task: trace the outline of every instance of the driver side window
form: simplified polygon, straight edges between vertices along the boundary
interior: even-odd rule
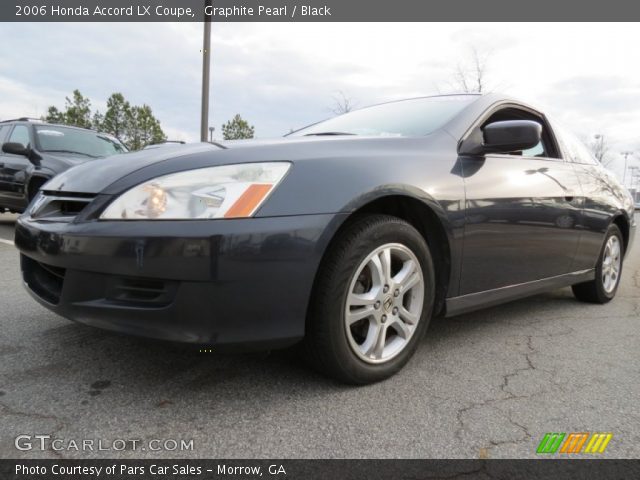
[[[577,136],[563,126],[559,126],[554,123],[554,128],[558,136],[561,146],[565,153],[565,158],[573,163],[593,165],[598,165],[599,163],[588,148],[584,144]]]
[[[535,157],[548,157],[547,150],[544,144],[544,138],[537,145],[527,150],[523,150],[521,153],[522,156]]]
[[[24,148],[28,148],[30,145],[29,132],[27,127],[23,125],[18,125],[14,127],[14,128],[8,140],[9,143],[17,143],[21,144]]]

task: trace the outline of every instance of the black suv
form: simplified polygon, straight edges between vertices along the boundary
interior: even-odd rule
[[[87,129],[46,123],[33,119],[22,118],[14,120],[8,120],[0,122],[0,199],[0,213],[7,210],[16,213],[22,213],[43,184],[55,176],[71,167],[94,159],[127,152],[127,148],[115,137]]]

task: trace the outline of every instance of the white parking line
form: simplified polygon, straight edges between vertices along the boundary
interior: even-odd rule
[[[0,243],[2,243],[7,245],[14,246],[14,242],[9,240],[1,239],[0,237]]]

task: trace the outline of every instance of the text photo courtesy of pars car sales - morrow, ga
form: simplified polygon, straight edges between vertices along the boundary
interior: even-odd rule
[[[17,2],[0,8],[0,479],[207,478],[637,478],[640,474],[640,258],[635,240],[640,206],[640,58],[633,48],[640,42],[639,12],[620,0],[578,11],[546,0],[522,8],[496,0],[457,8],[444,2],[243,0]]]

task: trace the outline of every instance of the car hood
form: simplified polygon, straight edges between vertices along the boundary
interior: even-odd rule
[[[382,138],[378,136],[372,137],[349,135],[329,135],[323,136],[319,135],[317,136],[291,136],[271,138],[261,139],[253,139],[229,140],[220,142],[220,145],[229,148],[247,148],[261,146],[273,146],[299,144],[297,145],[314,144],[322,142],[332,142],[348,140],[356,140],[360,141],[369,139]]]
[[[70,168],[97,160],[98,159],[79,154],[56,153],[50,152],[38,152],[42,157],[39,168],[45,171],[49,171],[53,174],[66,171]]]
[[[52,154],[46,153],[46,160],[53,161],[65,165],[69,167],[82,164],[90,160],[94,160],[96,158],[93,158],[78,154],[79,155],[73,154],[66,155],[60,154]]]
[[[83,158],[55,157],[59,160],[76,166],[60,174],[47,183],[43,189],[49,191],[58,191],[82,193],[98,193],[112,183],[132,173],[145,167],[165,160],[195,153],[221,149],[209,144],[196,144],[196,145],[168,147],[115,155],[101,159],[93,159],[89,162]]]
[[[430,136],[417,138],[396,137],[330,136],[288,137],[272,139],[229,141],[219,144],[201,143],[144,150],[91,161],[70,169],[56,177],[43,187],[43,190],[97,194],[118,194],[135,185],[159,176],[185,170],[229,164],[275,161],[289,161],[293,163],[315,160],[358,158],[372,158],[378,156],[391,155],[398,152],[398,142],[402,142],[403,152],[411,151],[413,146],[416,152],[424,153],[425,142],[430,143]]]

